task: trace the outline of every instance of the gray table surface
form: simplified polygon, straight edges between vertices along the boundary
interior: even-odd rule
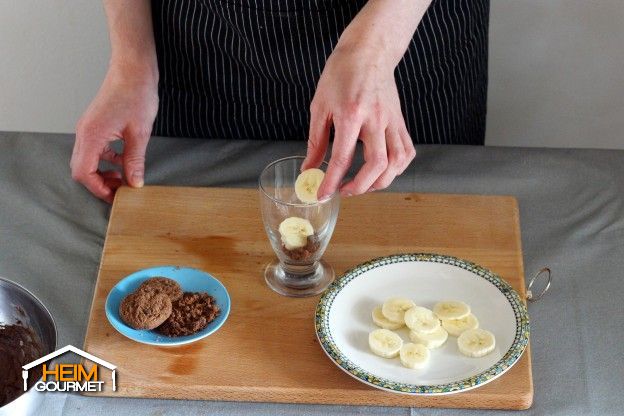
[[[525,268],[528,274],[546,265],[552,267],[554,280],[551,290],[541,301],[529,305],[535,394],[533,407],[525,414],[546,415],[615,415],[624,413],[624,396],[620,391],[624,381],[624,302],[624,151],[541,149],[448,146],[420,146],[416,161],[389,189],[395,191],[515,195],[519,199]],[[0,133],[0,275],[18,282],[34,292],[51,311],[58,324],[60,346],[68,344],[82,346],[110,208],[70,179],[69,160],[74,137],[67,135],[16,133]],[[304,142],[280,143],[154,138],[149,145],[146,184],[255,187],[260,168],[276,158],[305,152]],[[266,404],[87,397],[59,393],[45,395],[45,414],[183,414],[350,415],[363,414],[416,415],[477,415],[482,411],[367,407]],[[516,413],[492,411],[487,414]]]

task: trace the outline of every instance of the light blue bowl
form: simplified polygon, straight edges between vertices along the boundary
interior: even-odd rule
[[[230,311],[230,298],[228,292],[221,282],[206,272],[192,268],[172,266],[161,266],[138,271],[124,278],[113,287],[107,298],[105,306],[106,316],[113,327],[123,335],[137,342],[160,346],[174,346],[186,344],[199,340],[217,331],[225,323]],[[168,337],[151,330],[136,330],[125,324],[119,316],[119,306],[123,298],[138,288],[143,281],[156,276],[168,277],[178,282],[184,292],[206,292],[215,299],[220,311],[220,315],[205,328],[192,335],[176,337]]]

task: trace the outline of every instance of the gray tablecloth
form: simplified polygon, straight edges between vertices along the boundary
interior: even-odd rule
[[[529,305],[535,394],[534,405],[526,414],[545,415],[624,415],[624,355],[624,151],[421,146],[415,163],[392,185],[392,191],[492,194],[509,194],[519,198],[525,267],[528,274],[547,264],[554,270],[553,288],[541,301]],[[110,208],[70,179],[69,164],[73,138],[69,135],[0,133],[0,275],[21,283],[35,293],[50,309],[59,327],[59,344],[82,346]],[[274,143],[239,141],[212,141],[153,138],[148,151],[146,184],[254,187],[261,167],[278,157],[305,153],[305,143],[292,142]],[[85,397],[63,394],[46,394],[45,414],[210,414],[325,415],[388,414],[395,415],[482,414],[478,411],[335,406],[290,405]]]

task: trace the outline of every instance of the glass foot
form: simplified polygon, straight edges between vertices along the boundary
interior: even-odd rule
[[[264,274],[267,285],[276,292],[282,295],[292,297],[307,297],[317,295],[324,291],[335,278],[335,274],[333,268],[323,261],[319,261],[313,268],[311,273],[303,274],[296,274],[286,271],[278,260],[276,260],[267,265]]]

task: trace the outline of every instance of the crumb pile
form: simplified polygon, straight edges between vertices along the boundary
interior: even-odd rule
[[[295,261],[306,261],[313,257],[313,256],[319,248],[320,245],[318,239],[315,235],[307,237],[307,244],[302,247],[290,250],[286,248],[284,244],[282,244],[282,249],[285,254],[290,258]]]
[[[203,329],[219,315],[219,309],[212,297],[205,293],[197,293],[185,292],[179,300],[174,302],[173,311],[164,323],[156,329],[157,331],[165,335],[173,337],[190,335]]]

